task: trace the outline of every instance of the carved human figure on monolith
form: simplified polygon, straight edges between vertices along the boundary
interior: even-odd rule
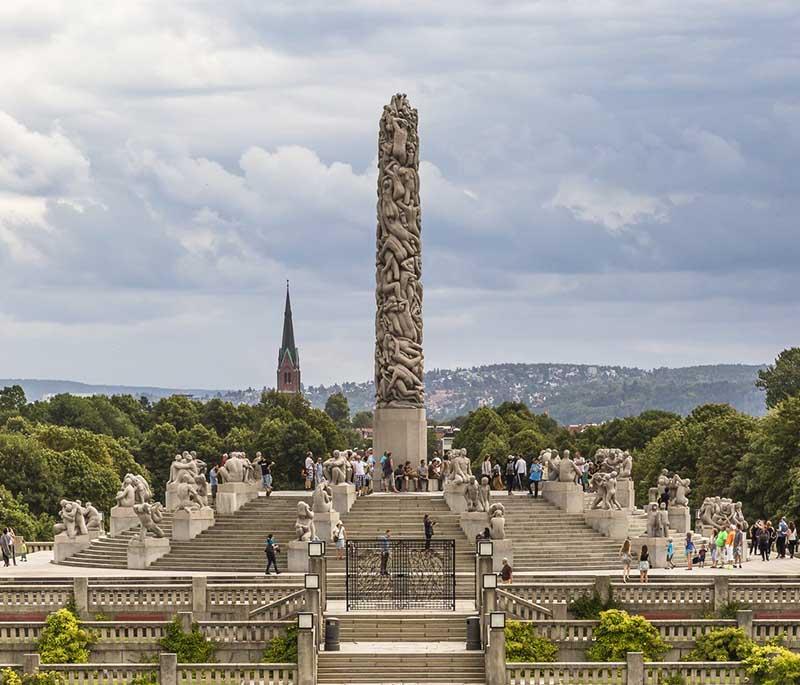
[[[683,479],[676,472],[670,480],[669,492],[670,492],[669,506],[685,507],[689,505],[687,496],[691,491],[690,487],[691,483],[690,479]]]
[[[477,510],[479,511],[488,512],[490,507],[491,493],[491,484],[488,476],[482,476],[480,481],[478,493],[478,505]]]
[[[59,515],[62,521],[54,525],[53,530],[55,534],[65,533],[68,538],[74,538],[79,535],[87,535],[88,532],[81,502],[62,499],[60,502],[60,508]]]

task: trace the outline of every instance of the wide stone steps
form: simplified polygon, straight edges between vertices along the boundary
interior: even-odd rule
[[[422,642],[433,641],[466,642],[466,621],[468,614],[427,613],[423,615],[411,614],[407,612],[403,614],[385,612],[373,613],[358,612],[347,614],[327,614],[338,619],[340,627],[340,640],[344,642]]]
[[[439,654],[431,653],[398,653],[398,649],[386,646],[387,654],[374,651],[370,653],[332,652],[321,652],[319,656],[318,669],[318,682],[328,684],[339,683],[343,684],[356,683],[430,683],[468,684],[485,682],[483,653],[464,652]]]
[[[139,535],[138,529],[134,529],[125,532],[115,537],[104,537],[93,540],[88,548],[60,563],[68,566],[90,568],[95,567],[99,568],[122,569],[127,568],[127,547],[131,539]],[[172,513],[165,513],[163,521],[159,525],[167,537],[171,536],[172,528]]]

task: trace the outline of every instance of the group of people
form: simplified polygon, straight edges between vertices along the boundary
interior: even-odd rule
[[[12,565],[17,566],[17,555],[23,563],[27,561],[27,545],[23,536],[16,534],[12,528],[6,527],[0,535],[0,551],[2,552],[4,567],[8,567]]]
[[[773,551],[778,558],[784,559],[788,556],[793,559],[797,550],[798,536],[795,521],[787,522],[785,517],[782,517],[777,526],[773,526],[772,520],[759,520],[750,527],[750,556],[760,554],[762,561],[769,561]]]

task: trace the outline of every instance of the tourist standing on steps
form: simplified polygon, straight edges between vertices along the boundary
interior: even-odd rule
[[[267,560],[267,564],[265,572],[265,576],[271,573],[270,569],[274,568],[276,574],[281,574],[277,566],[277,560],[276,556],[280,549],[280,548],[272,533],[267,536],[267,539],[265,545],[265,552]]]
[[[758,553],[759,549],[759,531],[762,521],[758,520],[751,526],[749,531],[750,539],[750,556],[754,556]]]
[[[386,529],[385,534],[380,539],[380,548],[381,552],[380,567],[380,575],[385,576],[389,575],[387,568],[390,555],[390,529]]]
[[[629,536],[623,543],[619,551],[619,556],[623,565],[623,583],[628,583],[630,572],[630,567],[633,560],[631,549],[631,541]]]
[[[365,477],[365,467],[364,462],[357,454],[356,457],[352,462],[354,483],[357,496],[361,496],[366,494]]]
[[[685,548],[685,552],[687,563],[687,570],[692,571],[693,558],[695,550],[695,546],[693,541],[691,532],[686,532]]]
[[[674,570],[675,566],[673,561],[674,557],[674,548],[673,541],[670,537],[667,542],[666,557],[666,562],[669,568]]]
[[[507,558],[502,558],[502,565],[500,573],[500,579],[503,584],[508,584],[512,583],[513,570],[509,563]]]
[[[742,561],[744,557],[744,532],[736,525],[735,530],[733,548],[733,564],[734,568],[742,568]]]
[[[542,476],[542,467],[538,459],[539,458],[534,458],[530,466],[529,479],[529,494],[537,499],[539,495],[539,487]]]
[[[211,492],[212,502],[216,500],[217,493],[218,487],[218,467],[215,463],[210,470],[208,476]]]
[[[788,525],[787,542],[790,558],[794,559],[797,548],[797,531],[795,522],[791,521]]]
[[[341,519],[333,530],[333,539],[336,549],[337,559],[344,559],[344,555],[346,543],[346,532]]]
[[[777,550],[777,554],[779,558],[785,558],[786,554],[786,539],[788,532],[788,525],[785,517],[781,517],[777,530],[776,546]]]
[[[507,484],[508,495],[511,495],[513,490],[516,473],[514,458],[511,454],[509,456],[506,463],[506,469],[505,473]]]
[[[527,464],[525,460],[522,456],[517,456],[515,464],[515,477],[517,482],[517,486],[520,491],[524,490],[523,489],[523,482],[527,475]]]
[[[435,522],[431,520],[428,513],[425,513],[423,518],[424,534],[426,542],[425,543],[425,549],[430,550],[431,540],[434,534],[434,528],[436,524]]]
[[[314,471],[313,474],[313,487],[317,487],[321,483],[325,481],[324,469],[322,457],[318,457],[315,462],[313,466]]]
[[[647,545],[642,545],[639,556],[639,561],[640,583],[648,583],[648,573],[650,566],[649,557],[649,553]]]
[[[499,461],[493,465],[492,480],[492,490],[503,490],[502,473],[502,469]]]
[[[481,464],[481,477],[486,476],[489,480],[491,482],[493,470],[491,456],[487,454],[485,458]]]
[[[315,474],[313,453],[309,451],[306,455],[303,472],[306,490],[311,490],[313,486],[314,472]]]

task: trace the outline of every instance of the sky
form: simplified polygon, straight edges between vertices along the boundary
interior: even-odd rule
[[[488,2],[437,0],[177,1],[3,0],[0,11],[0,377],[55,378],[101,383],[221,388],[274,385],[286,282],[289,278],[304,384],[367,380],[373,372],[377,127],[382,108],[396,92],[407,93],[420,121],[425,351],[428,369],[506,362],[571,362],[650,367],[730,362],[763,363],[800,341],[800,6],[795,0],[559,0]]]

